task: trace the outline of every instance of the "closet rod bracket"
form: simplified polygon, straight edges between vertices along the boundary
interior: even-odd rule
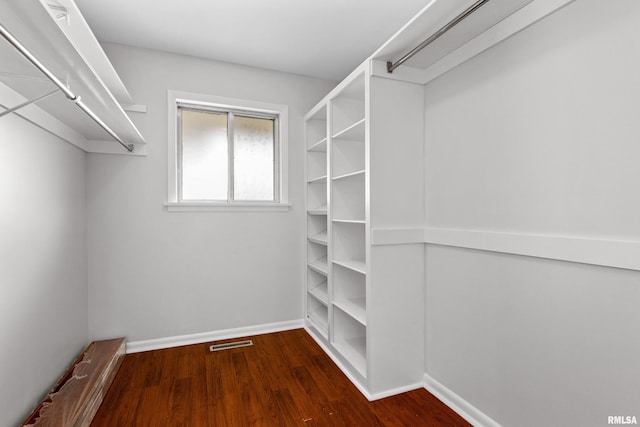
[[[11,108],[9,108],[4,111],[0,112],[0,117],[13,113],[20,109],[32,104],[36,103],[56,93],[60,92],[60,88],[57,88],[52,91],[33,99],[24,102]]]

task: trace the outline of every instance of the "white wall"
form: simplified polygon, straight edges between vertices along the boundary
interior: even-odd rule
[[[302,318],[304,201],[303,196],[303,115],[335,85],[331,82],[235,65],[116,45],[106,45],[106,51],[137,103],[148,105],[148,113],[134,115],[133,119],[148,142],[148,156],[141,158],[92,154],[88,156],[88,225],[90,336],[94,338],[124,336],[133,341],[200,333]],[[288,212],[243,212],[169,213],[163,205],[167,197],[167,89],[289,105],[289,152],[290,198],[294,207]]]
[[[79,150],[16,116],[11,115],[0,118],[0,240],[0,390],[0,426],[17,425],[33,408],[86,345],[88,335],[85,200],[85,154]]]
[[[640,240],[640,166],[640,102],[640,56],[640,3],[634,0],[601,1],[580,0],[428,84],[425,95],[426,143],[426,213],[428,226],[477,231],[491,231],[599,239]],[[426,257],[427,310],[426,315],[426,372],[499,423],[519,426],[606,425],[608,415],[640,415],[640,272],[465,249],[428,245]]]

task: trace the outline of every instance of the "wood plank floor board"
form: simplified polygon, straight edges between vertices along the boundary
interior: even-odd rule
[[[470,426],[467,422],[424,389],[409,392],[372,402],[366,399],[313,340],[304,329],[296,330],[223,341],[219,343],[253,339],[253,346],[209,352],[209,343],[127,355],[92,424],[93,427],[134,426],[201,427],[245,427],[309,427]]]

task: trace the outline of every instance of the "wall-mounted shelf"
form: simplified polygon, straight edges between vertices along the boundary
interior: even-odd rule
[[[477,0],[437,0],[430,3],[371,56],[372,70],[376,76],[425,84],[552,13],[575,0],[492,0],[487,2],[412,57],[391,73],[387,73],[387,62],[394,62],[444,27],[468,8],[474,5]]]
[[[326,280],[313,288],[309,289],[308,293],[318,300],[321,303],[326,306],[328,306],[329,297],[328,296],[328,285]]]
[[[312,236],[309,236],[308,239],[310,242],[326,246],[328,243],[328,236],[326,230],[324,231],[319,233]]]
[[[35,1],[12,1],[0,3],[0,23],[54,75],[66,85],[105,124],[127,144],[133,144],[132,154],[121,146],[106,132],[62,93],[55,94],[19,110],[15,114],[50,131],[64,140],[88,152],[142,155],[146,154],[145,141],[122,106],[132,104],[131,98],[85,21],[73,0],[58,0],[55,12],[45,0]],[[0,56],[3,60],[0,66],[0,103],[7,109],[55,89],[54,85],[19,52],[3,38],[0,38]],[[57,19],[56,15],[61,13],[61,6],[67,19]]]

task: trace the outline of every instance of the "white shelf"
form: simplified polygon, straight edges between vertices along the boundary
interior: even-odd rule
[[[311,145],[308,149],[308,151],[313,152],[326,152],[327,150],[327,139],[326,137],[321,140]]]
[[[321,258],[319,259],[318,259],[308,263],[308,267],[312,270],[317,272],[325,276],[329,275],[328,274],[328,263],[327,258]]]
[[[366,263],[356,260],[333,260],[333,263],[362,274],[366,275]]]
[[[365,173],[365,170],[359,170],[357,171],[356,171],[339,175],[332,178],[334,181],[352,178],[364,177]]]
[[[328,209],[326,205],[325,206],[321,206],[317,208],[313,209],[307,211],[308,214],[313,215],[327,215],[328,211]]]
[[[352,298],[336,301],[333,302],[334,306],[340,308],[344,312],[356,320],[365,327],[366,325],[366,298]]]
[[[87,152],[144,155],[146,149],[144,139],[120,104],[131,104],[131,98],[81,14],[73,2],[63,2],[68,19],[60,20],[44,1],[19,1],[14,2],[0,2],[0,14],[2,22],[13,35],[59,79],[68,84],[70,90],[127,144],[134,144],[134,152],[130,153],[110,136],[89,117],[63,95],[59,93],[17,112],[63,139]],[[0,82],[25,99],[33,99],[54,89],[53,84],[7,42],[0,43],[0,72],[7,73],[0,78]],[[9,75],[30,76],[35,78],[17,78]],[[51,119],[55,119],[57,124],[52,126]]]
[[[365,118],[361,118],[361,119],[341,130],[335,133],[332,138],[335,140],[347,140],[364,141],[365,135]]]
[[[336,223],[355,224],[365,224],[367,220],[363,219],[343,219],[335,218],[331,221]]]
[[[328,317],[327,313],[326,308],[322,307],[322,308],[312,311],[308,312],[308,317],[312,324],[318,331],[322,333],[326,339],[328,335]]]
[[[333,345],[340,354],[351,363],[352,366],[364,377],[366,377],[366,338],[362,336],[360,337],[351,338],[340,341],[334,342]]]
[[[312,289],[308,289],[308,293],[321,303],[326,306],[328,306],[329,299],[328,292],[328,286],[326,280]]]
[[[310,184],[317,183],[326,183],[327,179],[327,175],[323,175],[318,177],[309,179],[309,180],[306,182]]]
[[[326,246],[328,245],[328,236],[326,231],[325,231],[312,236],[307,237],[310,242]]]

